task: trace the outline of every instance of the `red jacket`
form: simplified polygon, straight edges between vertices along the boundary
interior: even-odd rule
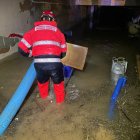
[[[60,57],[61,55],[61,53],[66,53],[67,47],[64,35],[63,34],[57,27],[57,25],[55,21],[38,21],[40,22],[35,22],[35,27],[24,34],[23,38],[22,39],[18,44],[19,47],[23,52],[29,54],[31,50],[32,52],[32,56],[35,57],[41,56],[44,55],[51,55]]]

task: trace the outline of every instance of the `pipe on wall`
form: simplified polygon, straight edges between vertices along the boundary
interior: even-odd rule
[[[34,67],[34,63],[32,63],[29,68],[21,82],[17,89],[8,103],[1,114],[0,115],[0,135],[1,137],[9,125],[19,109],[23,102],[31,87],[35,79],[36,75],[36,73]]]

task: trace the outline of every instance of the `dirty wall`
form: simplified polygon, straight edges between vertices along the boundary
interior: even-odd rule
[[[7,0],[3,0],[5,1],[1,1],[0,6],[0,60],[12,54],[17,51],[17,42],[18,42],[20,38],[9,38],[8,36],[12,33],[22,34],[28,30],[33,27],[33,25],[34,21],[38,20],[40,16],[42,10],[46,10],[51,9],[53,10],[57,17],[57,19],[58,27],[63,31],[69,30],[69,28],[70,28],[81,21],[81,20],[87,16],[87,12],[88,6],[78,6],[74,5],[71,1],[66,0],[65,3],[63,0],[61,4],[55,3],[34,3],[33,1],[29,0],[13,0],[15,1]]]
[[[30,28],[32,27],[34,19],[34,15],[36,14],[35,10],[36,10],[35,8],[30,1],[31,0],[1,0],[0,5],[0,59],[4,58],[9,55],[17,51],[17,46],[15,46],[18,41],[18,39],[12,38],[8,38],[8,37],[11,33],[15,33],[22,34]]]
[[[4,0],[0,2],[0,35],[4,36],[8,36],[9,34],[14,32],[18,33],[22,33],[27,30],[32,26],[33,20],[33,14],[32,14],[34,9],[32,8],[35,8],[31,5],[30,0]]]

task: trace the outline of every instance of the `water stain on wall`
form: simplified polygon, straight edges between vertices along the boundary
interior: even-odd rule
[[[6,48],[0,48],[0,54],[5,53],[9,51],[10,47]]]
[[[38,4],[34,3],[30,0],[24,0],[24,1],[19,3],[20,11],[20,12],[29,11],[31,16],[35,19],[38,19],[38,14],[40,14],[42,10],[42,4]],[[28,24],[28,21],[27,22]]]
[[[27,10],[28,11],[30,11],[33,7],[33,5],[31,1],[29,0],[24,0],[24,1],[19,3],[20,11],[21,12],[23,12]]]

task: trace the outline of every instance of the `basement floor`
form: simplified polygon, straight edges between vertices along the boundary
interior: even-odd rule
[[[43,110],[41,105],[36,101],[39,101],[37,85],[35,81],[24,103],[19,111],[2,137],[0,137],[0,140],[76,140],[140,140],[140,84],[138,78],[136,58],[136,54],[140,54],[140,39],[131,39],[123,32],[115,30],[101,30],[103,29],[93,30],[92,32],[80,30],[78,33],[74,28],[73,30],[73,37],[69,38],[69,42],[87,47],[89,48],[85,67],[83,71],[75,70],[66,88],[66,99],[64,104],[59,106],[55,104],[55,99],[45,105],[45,109]],[[0,61],[0,113],[2,111],[21,81],[32,61],[31,59],[23,57],[16,53]],[[126,74],[127,80],[126,86],[121,90],[116,104],[113,110],[111,110],[111,106],[110,99],[115,87],[111,78],[112,57],[124,57],[128,62],[128,66]],[[79,27],[79,29],[83,29],[83,27]]]

